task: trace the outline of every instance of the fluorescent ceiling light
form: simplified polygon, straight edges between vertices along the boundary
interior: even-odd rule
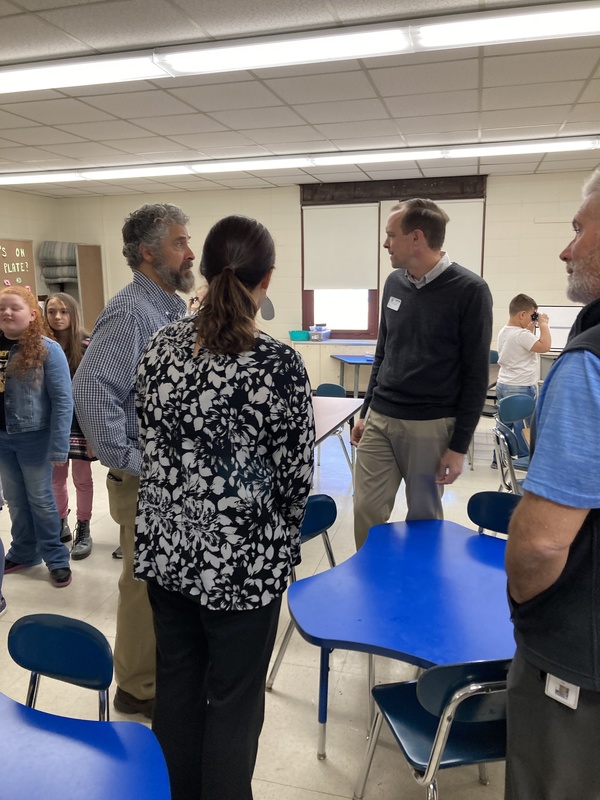
[[[581,139],[549,140],[541,140],[510,143],[458,146],[447,151],[446,158],[463,158],[467,157],[475,158],[502,156],[581,151],[597,149],[600,141],[598,138],[583,138]]]
[[[4,93],[141,80],[155,80],[172,76],[217,73],[332,61],[503,43],[598,35],[600,31],[600,2],[585,2],[543,6],[499,12],[487,11],[417,20],[288,34],[283,34],[159,49],[148,51],[58,60],[18,67],[10,66],[0,68],[0,93]]]
[[[46,173],[28,173],[0,175],[0,185],[20,185],[46,183],[54,183],[80,181],[84,179],[76,172],[50,172]]]
[[[600,8],[596,3],[585,7],[575,4],[570,7],[559,7],[547,11],[548,7],[527,11],[516,9],[512,12],[483,14],[478,18],[469,17],[433,24],[425,23],[415,30],[415,37],[420,49],[439,49],[474,46],[523,41],[542,40],[592,35],[600,31]]]
[[[7,93],[87,85],[108,84],[136,80],[153,79],[166,77],[165,72],[154,63],[151,55],[129,56],[125,55],[108,58],[75,59],[16,68],[12,67],[0,69],[0,93]]]
[[[410,43],[406,32],[399,26],[363,30],[341,30],[332,32],[272,37],[241,42],[209,44],[177,51],[158,51],[155,55],[155,62],[173,75],[183,75],[226,72],[240,70],[248,70],[272,67],[362,58],[395,54],[410,49]]]
[[[110,168],[93,170],[86,170],[78,173],[84,180],[113,180],[133,178],[138,178],[161,177],[172,175],[192,174],[192,170],[188,165],[174,163],[169,165],[114,168]]]
[[[320,156],[315,155],[312,160],[316,166],[351,165],[355,164],[388,163],[443,158],[445,150],[432,148],[418,149],[405,148],[400,150],[390,151],[382,151],[340,154]]]
[[[531,140],[526,141],[424,148],[408,148],[384,151],[363,151],[328,154],[307,154],[295,156],[276,156],[265,158],[202,161],[198,162],[112,168],[91,169],[66,172],[15,173],[0,175],[0,184],[5,186],[44,183],[57,183],[88,180],[96,181],[175,176],[179,175],[247,172],[254,173],[276,169],[306,169],[309,174],[312,168],[325,166],[382,163],[396,163],[436,159],[471,158],[595,150],[600,147],[600,138],[575,137],[567,139]]]
[[[226,161],[197,162],[189,165],[191,169],[196,173],[202,173],[239,172],[246,171],[250,172],[277,169],[287,169],[302,168],[312,166],[314,159],[310,156],[299,156],[297,157],[276,157],[260,159],[245,159]]]

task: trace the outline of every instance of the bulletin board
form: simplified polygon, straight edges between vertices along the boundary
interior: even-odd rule
[[[1,289],[10,286],[21,286],[30,290],[32,294],[36,297],[36,289],[35,270],[33,254],[33,242],[29,240],[18,240],[0,238],[0,263],[2,280]]]

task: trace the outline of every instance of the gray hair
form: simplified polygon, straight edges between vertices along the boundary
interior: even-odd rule
[[[158,251],[168,234],[169,227],[174,224],[187,225],[189,218],[180,208],[172,204],[147,204],[130,214],[125,221],[122,231],[124,245],[122,252],[129,266],[136,271],[144,260],[140,251],[140,245],[145,244],[154,254]]]
[[[596,169],[591,175],[584,183],[583,189],[582,191],[584,199],[587,199],[590,195],[595,194],[600,194],[600,169]]]

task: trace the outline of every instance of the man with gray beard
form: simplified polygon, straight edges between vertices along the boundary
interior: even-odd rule
[[[133,273],[133,281],[111,299],[97,321],[87,350],[74,378],[73,389],[78,421],[100,462],[108,468],[107,486],[111,516],[119,526],[123,565],[119,586],[119,597],[114,655],[117,687],[113,706],[122,713],[152,716],[155,686],[155,639],[146,583],[133,579],[133,555],[137,498],[141,460],[135,404],[135,380],[138,363],[148,341],[154,332],[165,325],[184,317],[187,306],[175,291],[189,292],[195,283],[192,271],[194,255],[189,246],[188,217],[176,206],[169,204],[143,205],[128,217],[123,227],[123,254]]]
[[[508,736],[505,800],[567,800],[596,800],[600,795],[600,546],[600,320],[600,170],[596,171],[583,187],[584,201],[572,222],[576,236],[559,256],[566,264],[569,300],[586,304],[576,319],[565,348],[544,382],[537,408],[537,434],[534,453],[524,485],[525,493],[512,518],[506,552],[509,600],[518,648],[508,678]]]

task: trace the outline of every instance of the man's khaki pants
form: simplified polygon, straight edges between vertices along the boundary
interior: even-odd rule
[[[454,418],[445,418],[430,420],[406,420],[391,418],[370,410],[357,451],[355,464],[354,525],[357,550],[363,545],[372,526],[387,522],[392,512],[400,483],[404,479],[406,487],[406,498],[408,507],[407,520],[428,519],[443,519],[442,503],[443,487],[434,482],[441,457],[446,452],[454,427]]]
[[[139,477],[111,467],[107,476],[107,485],[111,518],[120,526],[120,543],[123,557],[120,581],[114,656],[116,686],[140,700],[152,699],[155,694],[156,648],[152,614],[148,598],[146,582],[133,579],[133,567],[135,524]]]

